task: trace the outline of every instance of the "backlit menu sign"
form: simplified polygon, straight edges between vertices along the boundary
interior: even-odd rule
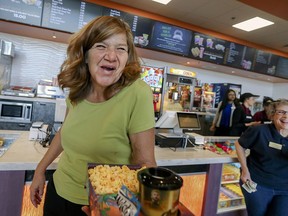
[[[278,63],[276,69],[276,76],[288,79],[288,58],[280,57],[279,58]]]
[[[149,45],[149,48],[155,49],[182,55],[184,56],[188,56],[189,50],[189,45],[191,41],[192,36],[192,32],[188,30],[178,27],[163,23],[159,22],[155,22],[152,32],[151,41]]]
[[[111,16],[120,18],[126,22],[127,22],[130,27],[132,32],[134,33],[136,31],[137,27],[138,20],[138,16],[130,14],[126,12],[121,11],[114,9],[103,7],[103,13],[101,13],[105,16]]]
[[[45,27],[53,29],[57,29],[62,31],[73,32],[71,33],[78,31],[80,12],[81,4],[82,2],[78,0],[44,0],[44,5],[42,22],[42,26]]]
[[[141,47],[145,47],[149,46],[149,43],[151,39],[151,35],[153,26],[155,21],[152,20],[147,18],[142,17],[138,17],[137,24],[136,28],[133,27],[132,30],[134,37],[134,42],[135,46]]]
[[[0,18],[3,19],[27,24],[32,25],[40,26],[41,22],[42,11],[42,7],[43,3],[42,0],[36,0],[32,1],[26,0],[1,0],[0,3]]]
[[[242,63],[245,49],[245,46],[232,42],[228,44],[230,45],[228,46],[227,47],[226,52],[223,64],[229,66],[239,68],[241,68]]]
[[[198,33],[194,33],[193,40],[192,40],[190,52],[189,57],[190,57],[201,60],[207,61],[218,64],[222,64],[224,60],[225,53],[226,47],[226,41],[217,38],[202,34]]]
[[[104,7],[96,5],[91,3],[85,2],[81,2],[80,6],[80,10],[78,24],[78,30],[79,30],[85,25],[93,19],[97,17],[102,16],[102,12],[103,8]]]
[[[245,46],[244,47],[243,55],[242,55],[240,68],[247,70],[252,70],[252,64],[254,61],[255,56],[256,52],[256,49],[254,48],[249,47]]]
[[[271,75],[274,75],[276,71],[276,67],[278,62],[279,57],[270,53],[261,50],[257,50],[256,53],[254,61],[253,70],[257,72],[263,73]]]

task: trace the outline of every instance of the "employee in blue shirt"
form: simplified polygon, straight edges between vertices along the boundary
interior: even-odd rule
[[[245,183],[248,181],[257,183],[256,192],[249,193],[241,187],[244,196],[248,214],[250,216],[282,216],[287,215],[288,195],[288,100],[279,100],[274,102],[272,108],[272,124],[263,124],[254,127],[250,127],[246,130],[235,144],[238,157],[241,167],[241,175],[240,184]],[[246,159],[245,150],[250,148],[250,154]]]

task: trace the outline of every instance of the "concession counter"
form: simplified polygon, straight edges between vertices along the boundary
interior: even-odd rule
[[[245,215],[245,208],[240,210],[223,212],[218,212],[218,202],[223,164],[237,162],[236,154],[220,154],[210,149],[205,149],[201,144],[195,147],[183,148],[162,148],[155,145],[155,152],[157,164],[159,166],[168,168],[183,176],[184,182],[180,195],[180,202],[190,210],[195,215],[213,216],[218,215]],[[35,209],[30,202],[29,197],[29,185],[32,180],[34,171],[37,165],[47,150],[36,141],[28,141],[29,131],[6,131],[2,130],[0,134],[16,134],[18,137],[0,159],[0,177],[1,181],[0,188],[0,203],[1,215],[5,216],[16,215],[20,215],[24,216],[29,215],[41,215],[41,206]],[[51,175],[57,167],[58,158],[48,167],[47,176]],[[210,142],[219,138],[213,137],[204,137]],[[235,140],[236,138],[226,137],[220,139]]]

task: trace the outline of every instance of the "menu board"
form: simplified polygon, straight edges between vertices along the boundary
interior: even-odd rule
[[[276,76],[284,78],[287,78],[288,80],[288,58],[280,57],[279,58],[278,63],[276,69]]]
[[[104,7],[96,5],[91,3],[85,2],[81,2],[80,9],[79,19],[78,24],[78,30],[79,30],[85,25],[93,19],[97,17],[102,16],[102,12],[103,8]]]
[[[103,7],[103,13],[101,13],[105,16],[111,16],[120,18],[129,24],[130,27],[133,33],[137,28],[138,16],[130,14],[130,13],[125,12],[114,9],[109,8],[105,7]]]
[[[135,46],[142,47],[148,47],[149,45],[149,41],[151,40],[151,36],[152,30],[154,23],[154,21],[150,19],[142,17],[138,17],[137,24],[136,28],[132,28],[132,31],[134,35],[134,42]]]
[[[191,45],[189,56],[190,57],[202,60],[207,61],[218,64],[222,64],[224,60],[225,53],[226,47],[226,41],[213,37],[199,33],[195,32],[193,38]]]
[[[42,21],[42,26],[45,27],[53,29],[57,29],[63,31],[75,33],[78,30],[80,13],[80,10],[82,2],[78,0],[44,0],[43,16]],[[83,19],[83,9],[82,7],[81,15],[81,19]]]
[[[151,41],[149,45],[149,48],[155,49],[182,55],[184,56],[188,56],[189,50],[189,45],[191,41],[192,36],[192,32],[188,30],[175,26],[159,22],[155,22],[153,28],[152,32]]]
[[[252,70],[252,64],[254,61],[256,50],[255,48],[251,48],[251,47],[244,46],[244,49],[242,57],[241,66],[239,66],[243,69],[248,70]]]
[[[288,78],[287,71],[287,64],[288,59],[250,47],[217,38],[211,36],[172,25],[118,10],[79,0],[0,0],[0,19],[13,21],[73,33],[77,31],[93,19],[99,16],[105,15],[119,17],[129,24],[131,28],[136,46],[166,52],[223,65],[285,78]]]
[[[2,19],[33,25],[40,26],[41,22],[42,11],[42,7],[43,3],[42,0],[12,0],[5,0],[0,1],[0,18]]]
[[[261,50],[257,50],[256,53],[253,65],[253,70],[257,72],[263,73],[271,75],[274,75],[276,71],[276,67],[278,62],[279,56],[274,55],[270,53]]]
[[[229,66],[239,68],[241,68],[241,66],[244,54],[245,48],[245,46],[232,42],[228,44],[230,45],[228,46],[227,47],[226,52],[223,64]]]

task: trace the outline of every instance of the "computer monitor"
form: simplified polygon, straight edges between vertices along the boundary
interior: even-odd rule
[[[176,112],[177,111],[165,111],[158,120],[155,125],[155,128],[172,129],[176,127],[178,123]]]
[[[183,131],[184,130],[201,130],[201,127],[198,115],[197,113],[189,112],[177,112],[178,127]]]

